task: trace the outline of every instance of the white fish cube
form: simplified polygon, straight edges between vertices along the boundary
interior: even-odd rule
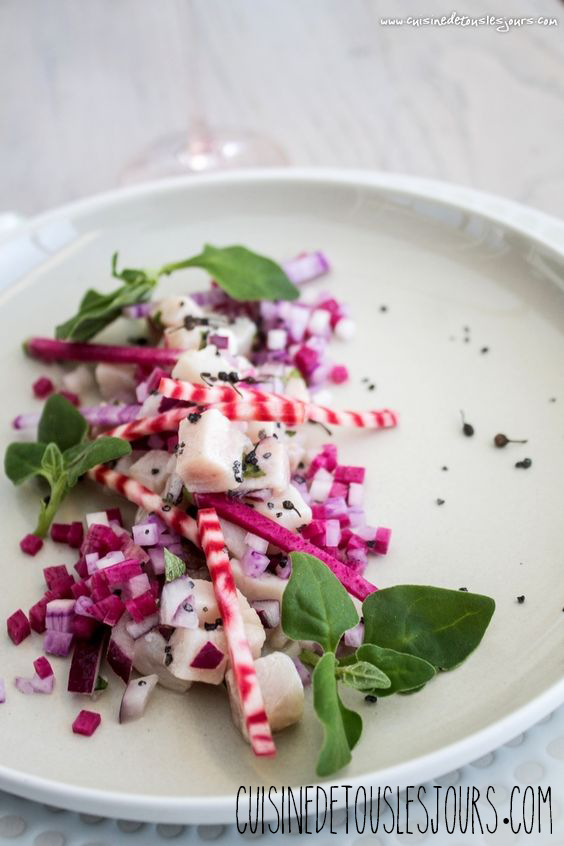
[[[163,299],[157,303],[153,311],[153,316],[158,316],[161,324],[165,327],[172,327],[181,325],[187,316],[198,317],[203,316],[203,309],[190,297],[186,295],[182,296],[171,296]]]
[[[209,345],[200,350],[188,350],[181,354],[172,372],[173,378],[187,381],[198,384],[205,384],[205,380],[201,376],[202,373],[217,377],[217,374],[221,371],[229,372],[234,369],[231,364],[227,361],[216,347],[212,345]]]
[[[150,450],[130,466],[129,475],[138,482],[156,493],[161,494],[171,473],[173,472],[175,464],[175,456],[163,450]]]
[[[275,494],[268,501],[254,503],[256,511],[277,522],[284,527],[292,531],[297,530],[300,526],[309,524],[312,519],[312,513],[311,509],[305,502],[300,493],[292,484],[283,493]],[[292,508],[287,507],[288,503],[292,504]]]
[[[241,476],[242,453],[250,448],[250,440],[220,412],[213,408],[204,412],[195,423],[187,419],[181,422],[179,429],[179,445],[177,456],[176,471],[190,492],[202,493],[221,492],[236,488]]]

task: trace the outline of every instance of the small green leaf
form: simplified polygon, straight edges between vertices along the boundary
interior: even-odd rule
[[[390,678],[383,671],[373,664],[363,660],[360,660],[353,664],[340,667],[336,669],[337,679],[347,686],[360,691],[368,691],[378,688],[386,689],[391,687],[391,683]]]
[[[185,575],[186,569],[185,562],[166,548],[164,548],[165,574],[165,582],[171,582]]]
[[[4,461],[4,469],[7,476],[13,484],[18,485],[31,478],[39,474],[44,453],[46,448],[46,444],[36,443],[24,443],[16,442],[10,444],[6,450]]]
[[[219,248],[206,244],[201,254],[184,261],[163,266],[159,274],[167,274],[179,269],[191,267],[198,267],[207,271],[231,298],[241,301],[277,300],[293,300],[299,297],[299,290],[288,278],[280,265],[265,256],[257,254],[242,246],[237,245]]]
[[[45,403],[38,427],[38,441],[45,444],[54,443],[63,451],[82,441],[88,431],[88,423],[82,415],[67,399],[54,393]]]
[[[381,696],[388,696],[396,693],[414,691],[425,685],[435,674],[435,669],[432,664],[422,659],[406,653],[402,653],[370,644],[364,644],[355,652],[358,659],[368,662],[383,671],[390,681],[390,685],[385,688],[376,683],[373,687],[374,692]]]
[[[351,751],[358,741],[362,732],[362,719],[357,713],[345,707],[339,697],[335,675],[336,667],[336,660],[333,653],[327,652],[315,667],[312,677],[314,709],[324,728],[324,741],[319,757],[316,770],[318,776],[323,777],[330,776],[348,764],[351,759]]]
[[[49,443],[45,449],[41,465],[40,473],[51,484],[56,484],[64,474],[64,465],[63,456],[59,448],[56,443]]]
[[[365,642],[417,656],[427,661],[438,669],[450,669],[461,663],[480,643],[495,610],[495,601],[489,597],[471,593],[417,585],[401,585],[375,592],[364,601],[363,612],[365,623]]]
[[[358,624],[358,614],[350,597],[345,589],[324,563],[309,554],[293,552],[291,556],[292,566],[292,573],[283,595],[282,604],[282,627],[287,636],[294,640],[304,640],[317,642],[327,651],[335,651],[344,632]]]
[[[80,477],[93,467],[114,460],[131,453],[131,445],[123,439],[112,437],[101,437],[93,441],[85,441],[67,449],[64,453],[64,460],[70,486],[74,486]]]

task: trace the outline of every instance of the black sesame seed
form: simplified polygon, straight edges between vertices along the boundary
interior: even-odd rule
[[[480,351],[482,353],[480,354],[485,354],[489,352],[489,347],[485,346],[486,347],[482,347]]]
[[[272,454],[271,452],[266,452],[268,453],[264,453],[263,457],[264,459],[268,459],[270,458]]]
[[[267,502],[267,505],[268,509],[272,510],[274,507],[274,503],[272,502]]]
[[[381,305],[379,310],[380,310],[381,313],[386,313],[388,310],[388,306],[386,305]]]
[[[472,437],[474,434],[474,428],[471,424],[467,423],[464,423],[463,427],[463,431],[464,435],[468,437]]]
[[[367,694],[365,697],[365,701],[368,703],[373,704],[377,702],[377,696],[376,696],[372,694]]]
[[[148,683],[144,680],[142,679],[138,681],[138,686],[144,686]]]
[[[525,595],[519,595],[521,596],[517,596],[517,603],[520,604],[524,604],[525,600]]]
[[[556,398],[557,397],[551,397],[550,399],[549,397],[549,402],[554,403],[557,401]]]
[[[443,466],[442,466],[441,470],[444,471],[448,471],[449,467],[445,465]]]
[[[516,462],[515,465],[516,468],[525,469],[529,469],[532,465],[532,461],[530,458],[526,458],[521,461]]]
[[[151,473],[152,475],[156,475],[159,474],[160,471],[159,468],[154,467],[152,468],[151,469]]]
[[[276,515],[277,519],[278,518],[282,517],[282,512],[277,512]]]
[[[190,423],[194,424],[198,422],[201,418],[201,414],[199,413],[193,412],[188,415],[188,419]]]
[[[167,667],[172,663],[173,659],[173,657],[171,653],[167,653],[165,656],[164,662]]]
[[[445,500],[440,498],[438,498],[436,499],[436,503],[438,506],[442,506],[445,502]]]
[[[460,586],[459,591],[464,592],[468,592],[468,588],[466,587],[461,587]]]

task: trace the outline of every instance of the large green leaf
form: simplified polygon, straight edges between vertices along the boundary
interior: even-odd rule
[[[38,441],[45,444],[54,443],[63,451],[81,442],[88,431],[88,423],[79,411],[64,397],[54,393],[46,402],[38,426]]]
[[[390,683],[387,687],[374,683],[372,690],[380,696],[388,696],[396,693],[414,690],[421,687],[434,677],[436,671],[433,665],[426,661],[413,655],[379,647],[372,644],[363,644],[356,652],[357,659],[370,663],[385,673]]]

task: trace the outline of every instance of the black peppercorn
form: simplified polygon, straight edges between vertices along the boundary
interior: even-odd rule
[[[517,603],[520,604],[524,604],[525,600],[525,595],[519,595],[521,596],[517,596]]]
[[[463,413],[462,409],[460,412],[462,420],[462,431],[465,436],[470,437],[474,435],[475,431],[473,426],[465,421],[464,411]]]
[[[530,458],[526,458],[521,461],[516,462],[515,464],[515,468],[526,469],[530,468],[532,464],[532,460]]]
[[[373,704],[377,702],[377,696],[376,696],[372,694],[367,694],[365,697],[365,702]]]

